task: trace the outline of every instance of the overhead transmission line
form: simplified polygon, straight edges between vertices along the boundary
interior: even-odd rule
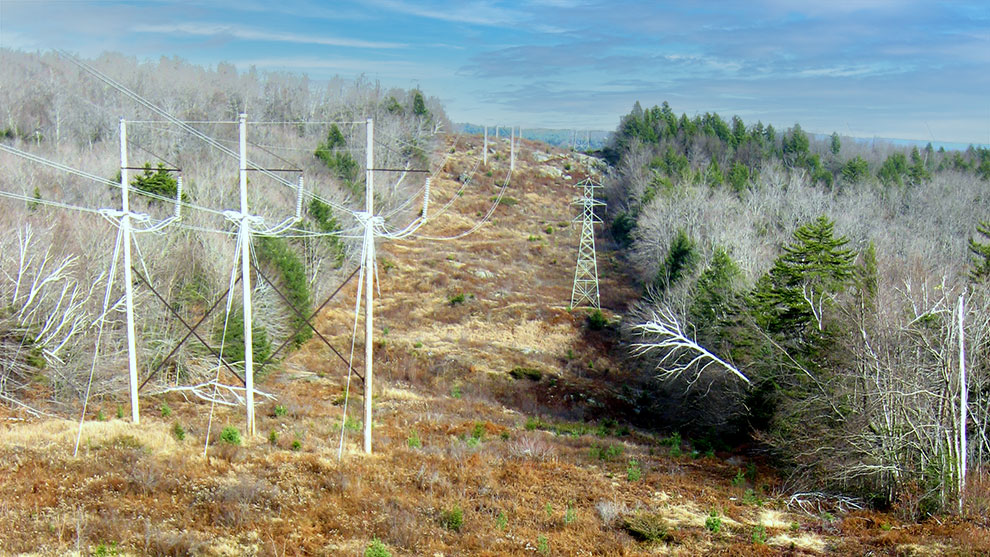
[[[120,189],[121,183],[116,181],[65,165],[56,161],[44,158],[0,142],[0,150],[19,157],[104,185]],[[141,196],[169,203],[177,203],[182,207],[219,216],[224,216],[222,211],[180,200],[181,196],[172,198],[144,190],[139,190],[135,193]],[[99,212],[99,209],[95,209],[71,206],[67,208]],[[32,202],[41,203],[45,200],[30,198]]]
[[[163,117],[170,122],[229,156],[240,160],[240,155],[217,140],[173,116],[166,111],[95,68],[76,58],[64,50],[59,50],[60,53],[81,68],[95,76],[99,80],[112,87],[140,105]],[[249,160],[247,162],[248,168],[261,173],[281,184],[294,188],[299,186],[264,168]],[[344,206],[327,199],[323,199],[313,191],[310,196],[356,219],[356,212]],[[257,231],[263,235],[273,233],[287,224],[283,222],[268,231]]]

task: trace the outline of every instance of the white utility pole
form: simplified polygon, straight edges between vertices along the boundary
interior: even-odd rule
[[[255,435],[255,427],[253,365],[253,331],[250,271],[250,255],[251,233],[248,215],[247,173],[246,124],[247,114],[241,113],[239,117],[239,160],[240,210],[241,264],[243,324],[244,356],[244,368],[246,388],[246,435],[251,436]]]
[[[123,243],[125,306],[128,355],[129,383],[132,423],[139,424],[138,384],[133,306],[131,259],[131,229],[129,199],[128,165],[126,127],[126,121],[121,117],[120,122],[120,162],[122,202],[121,233]]]
[[[510,171],[514,171],[515,167],[515,126],[510,126]]]
[[[427,177],[425,181],[424,199],[423,204],[422,214],[422,218],[424,221],[427,219],[430,194],[430,190],[431,178]]]
[[[499,127],[497,124],[495,127],[495,132],[496,148],[497,150],[497,144],[499,137]]]
[[[964,339],[964,296],[960,294],[958,305],[959,366],[960,372],[960,441],[959,460],[960,464],[959,475],[959,512],[963,512],[964,494],[966,484],[967,462],[967,433],[966,429],[968,405],[968,392],[966,374]]]
[[[486,124],[484,127],[484,137],[483,160],[483,164],[487,166],[488,143],[488,127]]]
[[[366,249],[365,270],[365,304],[366,308],[365,327],[364,429],[364,451],[368,454],[372,454],[372,411],[373,389],[373,293],[375,262],[375,250],[373,224],[374,205],[373,201],[374,187],[373,119],[369,118],[366,121],[366,210],[367,216],[365,237]]]

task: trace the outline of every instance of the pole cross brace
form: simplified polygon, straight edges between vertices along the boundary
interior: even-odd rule
[[[139,386],[138,390],[142,389],[150,380],[158,374],[161,370],[177,352],[182,345],[188,340],[190,336],[194,336],[206,347],[209,352],[219,359],[222,364],[236,377],[240,380],[243,385],[247,383],[227,361],[223,359],[219,352],[197,333],[196,330],[229,294],[229,288],[223,293],[194,325],[190,325],[159,293],[150,283],[136,268],[132,267],[132,271],[155,295],[169,311],[176,318],[187,328],[188,332],[171,351],[147,377]],[[239,276],[234,284],[240,281]]]
[[[311,322],[334,296],[342,290],[345,285],[352,279],[360,268],[356,268],[340,286],[308,317],[291,304],[286,295],[263,273],[259,267],[252,262],[252,266],[259,277],[263,280],[272,288],[303,323],[274,351],[270,355],[265,361],[260,364],[258,368],[263,368],[273,360],[293,339],[301,330],[308,326],[327,347],[353,372],[364,382],[364,376],[351,366],[349,361],[336,349]]]

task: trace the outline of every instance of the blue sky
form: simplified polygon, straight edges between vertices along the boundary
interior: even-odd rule
[[[677,2],[541,0],[531,2],[378,0],[318,2],[308,0],[150,1],[0,0],[0,46],[26,50],[63,48],[90,58],[110,49],[146,59],[173,55],[205,66],[228,61],[243,69],[303,71],[316,80],[363,74],[388,86],[421,87],[426,94],[440,98],[453,120],[493,124],[612,130],[637,99],[645,108],[667,100],[677,113],[717,112],[787,128],[798,121],[808,131],[864,136],[990,144],[990,1],[955,2],[874,0]]]

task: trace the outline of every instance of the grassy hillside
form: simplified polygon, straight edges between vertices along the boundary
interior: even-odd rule
[[[347,392],[346,367],[315,338],[261,380],[259,389],[274,396],[259,408],[259,435],[236,444],[229,428],[243,429],[243,408],[216,407],[205,454],[210,405],[178,393],[144,398],[140,427],[116,418],[125,401],[108,394],[93,403],[87,416],[78,457],[71,456],[77,424],[62,418],[33,416],[0,406],[0,554],[307,555],[650,555],[982,554],[990,550],[990,538],[981,520],[952,517],[917,524],[906,520],[917,501],[905,499],[887,513],[854,509],[854,501],[813,493],[789,493],[757,451],[653,430],[642,409],[662,403],[620,344],[618,319],[641,290],[627,264],[605,249],[598,254],[607,327],[593,331],[584,311],[567,308],[578,240],[572,184],[599,171],[588,158],[523,141],[517,169],[491,220],[474,233],[450,242],[420,238],[384,243],[379,248],[380,287],[376,318],[375,455],[360,453],[362,389],[356,377]],[[436,155],[446,165],[432,185],[430,222],[419,231],[425,237],[453,236],[472,227],[489,208],[508,169],[508,148],[503,142],[481,167],[479,137],[449,138]],[[351,282],[319,317],[319,330],[346,356],[350,347],[355,285]],[[27,400],[41,407],[50,396],[49,387],[38,382]],[[974,503],[971,517],[985,516]],[[343,457],[336,458],[343,433]]]

